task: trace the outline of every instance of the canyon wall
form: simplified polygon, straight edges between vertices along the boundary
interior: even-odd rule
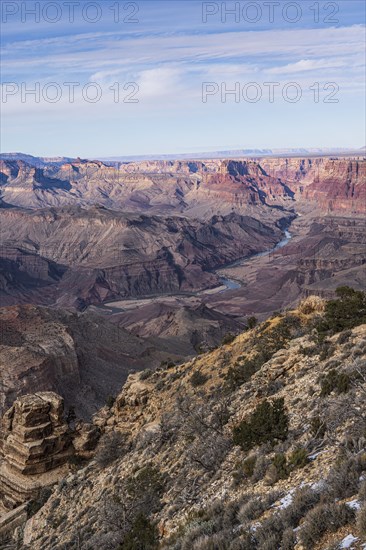
[[[77,203],[84,205],[100,204],[107,207],[135,211],[151,211],[156,212],[179,211],[190,215],[207,216],[211,212],[210,203],[216,200],[216,212],[227,213],[233,208],[242,213],[251,213],[253,205],[263,207],[277,205],[288,208],[292,208],[294,202],[316,205],[318,210],[334,212],[364,213],[366,200],[366,160],[341,158],[335,159],[322,157],[318,158],[270,158],[251,160],[152,161],[121,163],[112,167],[99,161],[75,161],[62,164],[43,165],[37,168],[22,161],[0,161],[0,180],[3,201],[7,204],[26,207],[58,206]]]

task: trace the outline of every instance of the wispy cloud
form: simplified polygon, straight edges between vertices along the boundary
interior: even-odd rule
[[[361,116],[353,114],[356,108],[362,114],[362,91],[364,87],[365,27],[361,25],[363,10],[360,2],[339,2],[343,10],[338,26],[316,25],[308,18],[297,25],[286,25],[281,21],[272,25],[223,25],[218,17],[204,26],[201,19],[202,3],[197,1],[168,3],[152,0],[143,4],[140,24],[119,26],[104,20],[97,28],[86,24],[35,25],[26,27],[6,26],[3,41],[2,79],[6,82],[26,83],[30,88],[36,81],[43,85],[51,80],[61,85],[65,82],[78,82],[82,85],[95,82],[103,88],[103,100],[94,105],[86,102],[80,90],[76,92],[74,104],[70,104],[65,97],[53,104],[44,100],[20,102],[18,94],[2,105],[5,123],[12,134],[17,120],[24,124],[25,132],[16,135],[37,135],[38,142],[49,144],[35,124],[32,128],[30,120],[42,120],[43,125],[49,125],[51,135],[56,125],[59,129],[67,119],[69,126],[78,125],[86,142],[90,142],[92,133],[81,130],[94,120],[96,136],[109,132],[107,128],[120,122],[126,130],[126,146],[130,148],[136,127],[141,129],[135,140],[148,140],[149,132],[143,131],[154,118],[151,149],[155,147],[157,118],[161,127],[171,128],[172,119],[181,133],[169,138],[175,140],[175,150],[183,149],[184,134],[189,136],[193,148],[198,139],[205,141],[207,147],[224,139],[227,144],[240,142],[242,129],[235,105],[221,103],[221,95],[217,94],[214,105],[202,105],[202,83],[208,81],[231,87],[236,83],[277,81],[282,85],[289,81],[296,81],[304,90],[304,98],[311,98],[311,87],[314,82],[333,81],[339,85],[343,99],[338,108],[344,119],[351,120],[361,135]],[[242,104],[246,111],[246,122],[252,118],[258,132],[266,132],[269,125],[273,128],[272,133],[276,137],[280,125],[286,124],[288,135],[297,131],[296,122],[292,114],[295,108],[277,103],[259,111],[260,106]],[[110,87],[115,83],[136,82],[139,88],[138,105],[115,105]],[[321,104],[314,107],[315,124],[329,124],[330,108]],[[299,104],[299,120],[309,120],[309,111]],[[71,133],[63,130],[56,139],[67,142]],[[257,125],[258,118],[267,115],[262,127]],[[286,116],[283,106],[292,110],[287,122]],[[273,147],[287,144],[274,142]],[[256,146],[261,146],[259,133]],[[335,136],[329,129],[330,140]],[[168,138],[163,133],[162,142]]]

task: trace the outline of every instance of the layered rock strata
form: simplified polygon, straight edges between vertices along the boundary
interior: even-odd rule
[[[62,473],[62,467],[66,464],[73,453],[73,449],[68,427],[63,416],[64,411],[63,398],[52,392],[45,392],[32,395],[26,395],[17,399],[14,404],[4,415],[2,426],[0,474],[0,498],[4,507],[10,509],[35,496],[42,487],[52,484],[60,478]]]

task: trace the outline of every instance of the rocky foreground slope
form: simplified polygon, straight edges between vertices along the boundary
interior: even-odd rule
[[[122,549],[269,550],[312,549],[361,548],[366,541],[366,427],[365,418],[366,364],[366,299],[364,294],[346,288],[339,291],[339,299],[326,303],[318,298],[308,298],[295,310],[275,316],[214,351],[181,365],[145,371],[131,376],[112,407],[102,409],[94,418],[94,424],[103,434],[95,451],[82,452],[77,444],[71,470],[52,490],[34,497],[26,512],[20,507],[20,515],[26,523],[15,531],[13,542],[8,538],[8,548],[40,549]],[[3,453],[3,462],[10,457]]]

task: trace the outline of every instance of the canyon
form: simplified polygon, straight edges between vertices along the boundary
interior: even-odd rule
[[[358,291],[366,290],[366,160],[361,157],[341,157],[174,160],[111,162],[61,158],[34,160],[16,155],[0,159],[0,413],[3,417],[0,441],[0,536],[13,533],[27,522],[23,548],[52,545],[44,526],[52,511],[47,507],[36,520],[29,519],[29,503],[40,498],[39,487],[49,491],[71,470],[89,464],[72,483],[96,481],[96,492],[87,492],[86,502],[98,502],[99,490],[110,492],[110,483],[93,462],[94,453],[115,430],[124,434],[131,462],[118,462],[118,476],[130,475],[130,464],[148,465],[149,446],[143,442],[157,437],[163,391],[166,401],[162,414],[173,414],[167,404],[177,400],[182,390],[193,385],[191,399],[198,405],[201,381],[207,376],[212,382],[215,411],[220,401],[214,390],[223,375],[240,363],[243,346],[249,359],[256,337],[266,330],[268,319],[281,319],[291,309],[307,328],[307,319],[296,308],[303,299],[315,305],[310,318],[323,315],[324,301],[333,299],[339,286],[349,286]],[[172,536],[174,524],[185,522],[185,513],[193,508],[191,501],[174,516],[166,509],[157,517],[161,539]],[[251,408],[262,393],[263,376],[283,377],[275,362],[287,354],[286,347],[266,365],[250,398]],[[309,367],[295,339],[296,348],[285,361],[305,369]],[[161,451],[153,446],[162,463],[168,458],[168,471],[176,459],[174,446]],[[56,490],[65,518],[70,507],[69,493]],[[255,337],[247,343],[248,326],[264,321]],[[61,544],[68,543],[56,524],[64,521],[58,517],[52,535]],[[352,333],[354,346],[364,346],[362,327]],[[226,465],[219,477],[220,491],[227,490]],[[97,522],[90,540],[97,540],[105,528]],[[316,384],[320,375],[313,360],[311,384]],[[86,509],[80,529],[89,530],[89,513]],[[204,486],[216,496],[215,484],[208,481]],[[187,379],[197,370],[197,387]],[[194,499],[202,498],[190,487]],[[241,402],[240,391],[235,396],[235,402]],[[197,470],[187,471],[193,480]],[[239,417],[241,406],[232,412]],[[181,490],[179,483],[169,490]],[[289,404],[291,394],[283,393]],[[311,332],[305,342],[310,345]]]
[[[11,155],[0,160],[0,288],[2,335],[1,361],[2,383],[0,402],[3,411],[17,396],[38,390],[60,392],[68,407],[75,406],[79,417],[87,418],[123,385],[129,372],[187,359],[215,347],[228,335],[239,334],[251,315],[263,320],[274,312],[295,306],[299,299],[313,294],[330,299],[338,286],[352,282],[353,287],[361,290],[366,287],[365,265],[366,161],[362,157],[338,158],[281,158],[136,161],[111,163],[78,159],[32,159],[24,155]],[[102,372],[103,384],[98,381]]]

